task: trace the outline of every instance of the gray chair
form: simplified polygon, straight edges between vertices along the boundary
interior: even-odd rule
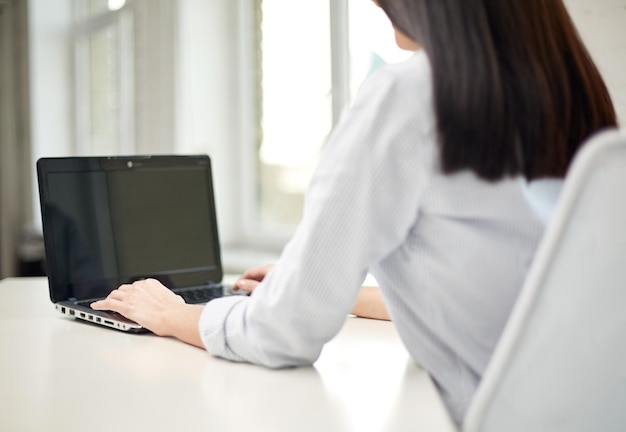
[[[626,131],[611,129],[594,135],[577,155],[564,183],[556,208],[514,309],[469,409],[463,425],[464,432],[619,431],[626,432]]]

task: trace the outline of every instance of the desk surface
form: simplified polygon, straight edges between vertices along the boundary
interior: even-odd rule
[[[311,367],[276,370],[218,359],[199,349],[169,338],[161,338],[151,334],[131,335],[68,318],[55,311],[48,297],[46,278],[14,278],[0,281],[0,431],[105,430],[168,431],[382,431],[454,431],[453,426],[434,386],[427,373],[412,361],[400,341],[391,323],[350,317],[338,336],[326,345],[318,361]]]

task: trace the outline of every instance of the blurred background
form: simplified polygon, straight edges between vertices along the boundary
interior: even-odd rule
[[[324,142],[363,80],[380,65],[401,61],[412,55],[395,47],[392,30],[384,14],[369,0],[0,0],[0,277],[45,274],[35,162],[43,156],[209,153],[214,169],[218,217],[225,270],[233,273],[275,260],[301,217],[304,193]],[[626,0],[568,0],[564,1],[607,82],[622,124],[626,121]]]

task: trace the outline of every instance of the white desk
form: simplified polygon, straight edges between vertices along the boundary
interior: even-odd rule
[[[257,366],[234,363],[212,357],[204,351],[169,338],[160,338],[150,334],[132,335],[67,318],[54,310],[49,300],[46,278],[11,278],[0,282],[0,431],[210,431],[321,431],[451,431],[455,430],[428,374],[413,363],[399,340],[391,323],[349,317],[340,334],[325,347],[314,367],[280,370],[271,370]]]

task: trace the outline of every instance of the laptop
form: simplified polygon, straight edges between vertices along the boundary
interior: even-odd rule
[[[190,303],[205,303],[225,294],[218,237],[210,159],[205,155],[160,155],[154,156],[42,158],[36,161],[50,299],[58,311],[69,316],[127,332],[145,332],[141,326],[117,313],[93,310],[88,306],[91,302],[105,297],[120,285],[148,278],[155,278]]]

